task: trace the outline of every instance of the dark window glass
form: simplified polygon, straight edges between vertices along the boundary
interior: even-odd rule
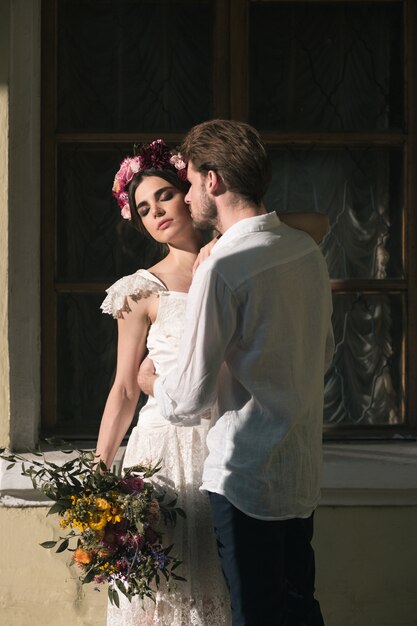
[[[210,2],[120,0],[116,2],[60,0],[58,4],[58,127],[60,131],[145,132],[184,131],[194,124],[212,116],[212,38],[212,7]]]
[[[404,422],[403,404],[404,398],[403,382],[402,351],[404,324],[405,299],[400,295],[372,295],[371,294],[336,294],[333,299],[334,305],[333,323],[336,347],[333,364],[326,377],[326,388],[324,417],[327,424],[362,425],[395,425]]]
[[[331,131],[383,131],[404,128],[404,88],[402,34],[402,3],[361,3],[338,2],[333,4],[312,2],[252,2],[250,20],[250,122],[260,129],[308,131],[316,130]]]
[[[121,219],[117,203],[111,191],[115,174],[122,159],[132,153],[132,146],[101,146],[62,144],[58,151],[58,187],[57,191],[58,203],[57,226],[58,241],[57,252],[58,280],[74,282],[103,281],[111,282],[120,276],[132,273],[141,267],[150,267],[160,256],[160,250],[154,242],[133,229],[128,221]]]
[[[266,199],[267,208],[279,212],[317,212],[327,214],[330,220],[330,231],[322,243],[322,249],[327,261],[331,278],[357,278],[380,279],[403,277],[402,246],[403,177],[403,153],[401,149],[366,148],[356,149],[349,147],[342,147],[334,149],[296,149],[289,148],[272,151],[273,177]]]
[[[106,399],[114,376],[117,327],[115,322],[110,316],[102,314],[100,307],[103,296],[90,295],[65,294],[58,297],[58,314],[60,322],[57,337],[57,355],[59,365],[57,383],[57,417],[60,432],[70,435],[74,433],[81,437],[92,429],[97,430]]]

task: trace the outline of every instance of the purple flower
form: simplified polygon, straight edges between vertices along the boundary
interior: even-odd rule
[[[140,493],[143,489],[145,484],[142,478],[137,476],[123,479],[120,482],[120,486],[121,490],[125,493],[131,494],[135,494]]]
[[[95,576],[93,580],[94,580],[95,583],[100,584],[104,583],[106,580],[106,576],[102,574],[99,574]]]
[[[167,166],[169,162],[171,155],[170,151],[168,147],[163,140],[157,139],[149,144],[149,145],[142,148],[141,153],[146,168],[152,168],[161,169]]]
[[[166,564],[166,555],[162,552],[158,550],[153,549],[152,552],[153,557],[157,560],[158,568],[162,570],[165,566]]]

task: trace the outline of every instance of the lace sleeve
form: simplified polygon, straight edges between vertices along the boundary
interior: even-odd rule
[[[123,317],[123,313],[131,311],[128,301],[128,296],[135,301],[148,297],[152,294],[157,294],[164,290],[163,286],[143,276],[141,269],[135,273],[120,279],[106,290],[107,295],[100,307],[103,313],[112,315],[115,319]]]

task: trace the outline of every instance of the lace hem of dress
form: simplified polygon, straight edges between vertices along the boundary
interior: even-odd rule
[[[108,607],[107,620],[107,626],[230,626],[230,608],[228,602],[222,597],[206,597],[200,596],[193,598],[186,598],[182,595],[170,594],[161,594],[157,592],[156,603],[147,598],[141,600],[136,597],[130,602],[124,597],[120,598],[120,609],[114,606]]]
[[[131,311],[128,300],[129,296],[134,302],[147,297],[153,294],[158,294],[166,290],[161,285],[146,278],[141,274],[142,270],[139,270],[135,273],[120,279],[106,290],[107,295],[100,307],[103,313],[112,315],[115,319],[119,318],[123,318],[123,313],[127,313]]]

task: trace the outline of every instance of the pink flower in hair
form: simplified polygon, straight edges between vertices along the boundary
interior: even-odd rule
[[[182,180],[186,180],[187,178],[187,164],[182,157],[181,153],[176,153],[171,155],[170,159],[170,163],[178,170],[177,173],[180,179]]]
[[[131,220],[131,213],[129,204],[125,204],[121,209],[121,214],[124,219]]]

